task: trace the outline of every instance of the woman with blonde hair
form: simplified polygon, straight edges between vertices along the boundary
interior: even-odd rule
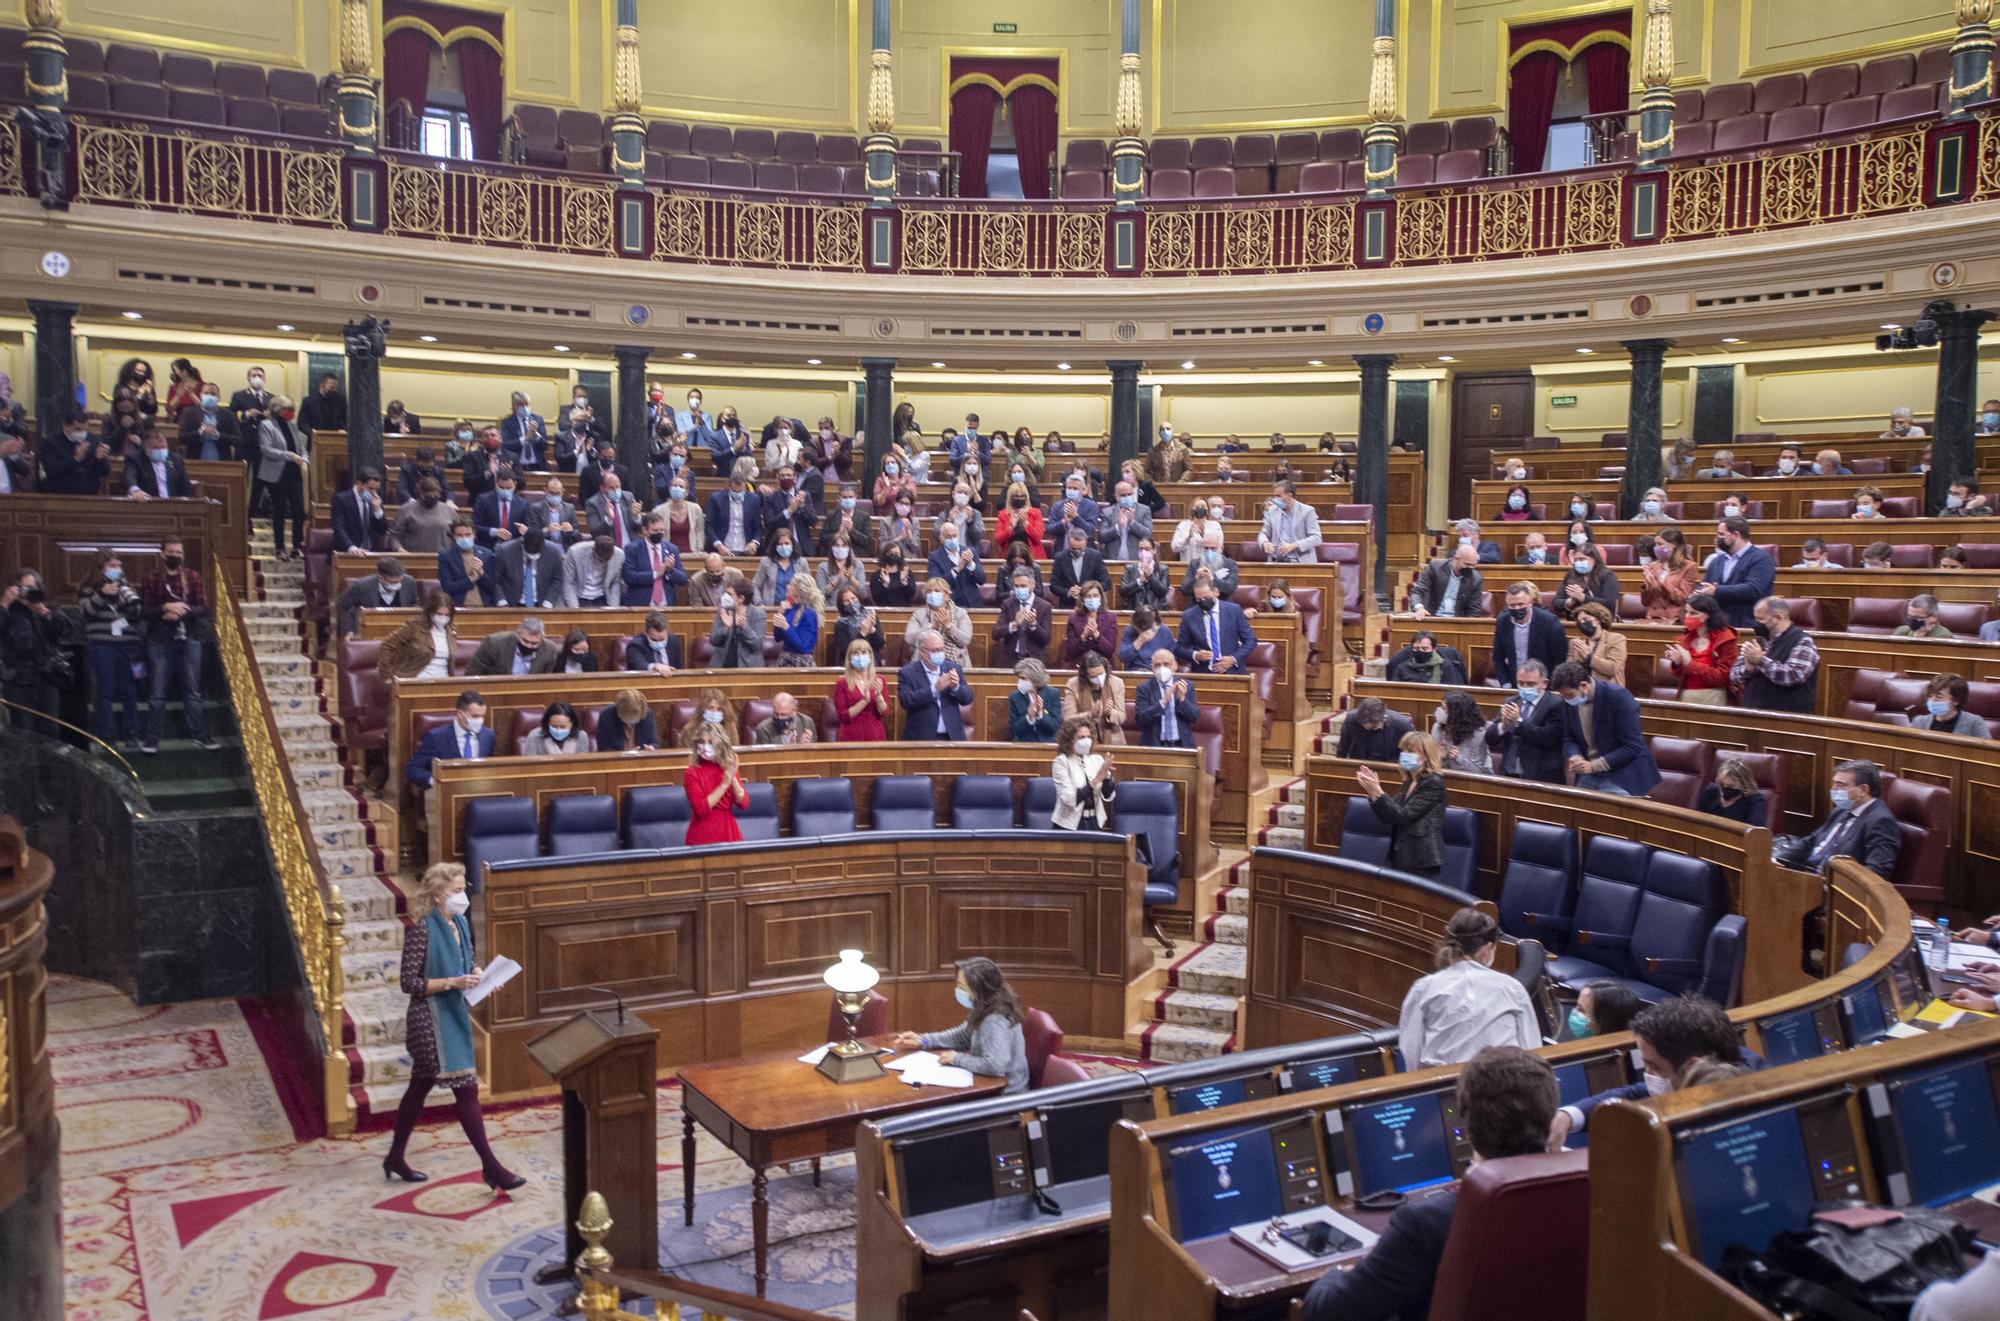
[[[884,742],[887,737],[885,721],[889,708],[884,683],[876,670],[876,649],[865,639],[857,638],[846,648],[844,669],[833,690],[836,725],[836,743]]]
[[[1017,541],[1024,543],[1033,559],[1047,559],[1044,512],[1036,507],[1026,485],[1016,481],[1007,487],[1003,507],[996,517],[993,537],[996,547],[1005,548]]]
[[[1025,658],[1015,663],[1016,689],[1008,698],[1009,729],[1012,741],[1049,743],[1054,740],[1063,717],[1062,701],[1051,684],[1049,673],[1041,660]]]
[[[735,813],[749,804],[749,796],[741,778],[734,740],[724,726],[702,723],[693,726],[695,733],[689,744],[692,758],[683,775],[683,786],[690,803],[691,817],[685,843],[691,846],[742,841],[742,836]]]
[[[773,622],[773,628],[780,642],[780,666],[799,668],[815,666],[824,599],[812,577],[796,573],[786,588],[783,611]]]
[[[726,732],[736,726],[735,715],[725,693],[718,687],[711,686],[701,690],[697,697],[695,718],[680,730],[679,743],[682,748],[692,748],[698,736],[706,730],[722,730]]]
[[[1385,791],[1373,766],[1362,765],[1355,776],[1377,819],[1390,827],[1389,866],[1431,880],[1441,875],[1444,858],[1443,825],[1448,794],[1442,777],[1443,755],[1438,743],[1427,734],[1414,731],[1403,736],[1398,745],[1399,764],[1405,776],[1400,791],[1392,795]]]
[[[926,581],[923,604],[912,612],[906,630],[906,653],[913,656],[920,650],[922,635],[929,630],[936,630],[944,640],[947,661],[964,668],[970,664],[967,648],[972,637],[972,627],[968,613],[951,599],[949,582],[941,578],[931,577]]]
[[[430,866],[411,901],[411,922],[405,929],[400,975],[401,990],[411,999],[406,1014],[406,1044],[411,1061],[411,1079],[398,1108],[391,1148],[383,1163],[385,1178],[420,1184],[429,1177],[406,1164],[407,1144],[429,1093],[435,1085],[450,1088],[463,1131],[481,1159],[483,1182],[499,1192],[519,1188],[527,1181],[501,1165],[488,1143],[479,1101],[479,1086],[470,1012],[464,993],[477,984],[483,972],[475,957],[464,866],[453,862]]]
[[[1529,1051],[1542,1045],[1539,1021],[1526,991],[1514,977],[1492,969],[1500,933],[1495,917],[1468,906],[1454,914],[1435,953],[1436,971],[1418,980],[1407,993],[1399,1017],[1400,1048],[1407,1066],[1412,1069],[1464,1063],[1487,1047],[1511,1045]]]

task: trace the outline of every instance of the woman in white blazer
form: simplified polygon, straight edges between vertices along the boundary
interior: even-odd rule
[[[1056,803],[1051,817],[1054,828],[1067,830],[1104,830],[1109,819],[1109,809],[1116,792],[1111,756],[1095,752],[1091,720],[1085,716],[1065,720],[1057,734],[1057,752],[1051,771],[1056,791]]]

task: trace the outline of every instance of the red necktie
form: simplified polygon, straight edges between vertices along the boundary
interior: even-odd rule
[[[626,529],[622,514],[622,508],[618,500],[608,496],[606,500],[607,512],[613,524],[615,544],[622,549],[626,543]]]
[[[656,606],[664,605],[664,582],[661,576],[663,557],[663,548],[658,545],[652,545],[652,552],[654,579],[652,598],[652,604]]]

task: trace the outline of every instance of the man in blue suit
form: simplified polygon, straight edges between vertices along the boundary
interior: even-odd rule
[[[1314,1284],[1303,1301],[1303,1321],[1342,1321],[1353,1318],[1425,1317],[1456,1209],[1456,1184],[1428,1194],[1416,1193],[1394,1211],[1379,1241],[1348,1271],[1330,1271]],[[1459,1073],[1455,1106],[1475,1154],[1482,1160],[1542,1155],[1559,1096],[1555,1076],[1547,1062],[1514,1046],[1482,1049]],[[1585,1243],[1569,1245],[1581,1254]]]
[[[489,549],[521,534],[533,519],[529,506],[517,489],[517,473],[512,467],[502,467],[497,474],[493,488],[479,495],[474,502],[472,517],[477,541],[480,546]]]
[[[1500,687],[1516,687],[1520,666],[1531,660],[1541,662],[1545,676],[1567,659],[1567,643],[1562,622],[1554,613],[1540,605],[1538,589],[1530,582],[1515,582],[1506,591],[1506,609],[1497,617],[1488,675]]]
[[[406,765],[405,779],[427,791],[432,787],[434,763],[440,760],[491,758],[494,750],[494,732],[484,727],[488,704],[478,690],[466,690],[459,695],[453,721],[433,728],[422,737]]]
[[[754,555],[760,553],[762,542],[762,502],[759,493],[750,488],[748,473],[744,465],[732,471],[726,488],[712,493],[705,507],[705,533],[711,544],[703,550],[715,550],[725,554]]]
[[[1183,614],[1175,650],[1182,664],[1189,665],[1202,672],[1229,673],[1242,668],[1255,644],[1255,638],[1245,612],[1232,602],[1218,600],[1213,582],[1197,579],[1194,589],[1196,604]]]
[[[501,454],[519,470],[539,470],[547,467],[550,450],[550,440],[547,424],[541,416],[533,412],[527,394],[517,391],[512,394],[510,415],[501,422]]]
[[[332,501],[331,516],[334,553],[371,553],[376,539],[386,533],[387,525],[379,492],[381,481],[380,473],[364,467],[356,473],[350,490],[334,494]]]
[[[643,539],[626,550],[621,576],[623,588],[622,605],[629,606],[671,607],[677,603],[675,588],[688,582],[677,548],[666,539],[665,518],[655,510],[644,515],[641,521]]]
[[[1161,647],[1150,656],[1152,676],[1140,685],[1137,695],[1136,720],[1140,730],[1142,746],[1195,747],[1194,726],[1200,714],[1192,683],[1176,674],[1176,658],[1172,649]]]
[[[1718,522],[1716,541],[1717,552],[1706,561],[1702,582],[1695,591],[1715,597],[1734,628],[1740,632],[1749,630],[1754,623],[1753,614],[1756,603],[1772,593],[1776,567],[1770,556],[1751,543],[1750,523],[1739,515]]]
[[[940,579],[949,584],[953,603],[967,609],[977,608],[983,604],[980,590],[985,581],[984,570],[979,558],[978,547],[966,544],[957,525],[946,523],[939,529],[939,546],[926,557],[929,576]]]
[[[973,695],[958,665],[946,659],[944,638],[936,630],[927,630],[922,634],[918,658],[899,670],[899,699],[904,715],[903,739],[907,741],[965,741],[968,737],[961,710],[972,703]]]
[[[1626,1086],[1598,1093],[1557,1111],[1549,1132],[1551,1149],[1561,1146],[1572,1133],[1586,1131],[1593,1110],[1609,1101],[1644,1101],[1657,1086],[1667,1093],[1681,1088],[1690,1065],[1703,1058],[1756,1071],[1766,1068],[1765,1059],[1743,1048],[1736,1030],[1721,1005],[1691,992],[1644,1007],[1630,1023],[1646,1078]]]
[[[1643,796],[1662,779],[1642,732],[1637,702],[1624,687],[1594,678],[1584,664],[1566,661],[1551,675],[1550,686],[1569,707],[1565,740],[1565,773],[1574,787],[1627,796]]]
[[[496,605],[499,599],[497,579],[493,569],[493,553],[476,543],[470,518],[461,515],[452,526],[453,543],[439,552],[437,563],[437,579],[441,590],[451,597],[455,606],[463,608],[467,596],[476,588],[483,605]]]

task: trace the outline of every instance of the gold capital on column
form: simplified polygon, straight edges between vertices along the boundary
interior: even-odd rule
[[[889,134],[894,128],[894,103],[891,50],[886,49],[874,49],[871,58],[871,76],[868,107],[869,131],[874,134]]]
[[[1142,131],[1140,73],[1140,56],[1134,52],[1121,55],[1120,71],[1114,121],[1117,136],[1130,138],[1138,137]]]
[[[1396,90],[1396,39],[1392,36],[1376,36],[1373,42],[1373,65],[1368,105],[1371,121],[1378,123],[1394,123],[1400,120]]]
[[[1990,22],[1994,11],[1994,0],[1959,0],[1957,10],[1959,26],[1963,27]]]
[[[617,30],[614,63],[613,90],[613,109],[626,114],[638,114],[641,108],[642,96],[638,28],[632,25],[620,25]]]
[[[339,19],[339,50],[340,72],[350,76],[367,76],[372,74],[373,43],[370,7],[366,0],[341,0]]]
[[[66,16],[67,0],[26,0],[24,15],[28,24],[33,27],[56,28],[61,26]]]
[[[1647,0],[1641,67],[1641,81],[1647,87],[1668,87],[1672,81],[1675,63],[1672,23],[1672,0]]]

